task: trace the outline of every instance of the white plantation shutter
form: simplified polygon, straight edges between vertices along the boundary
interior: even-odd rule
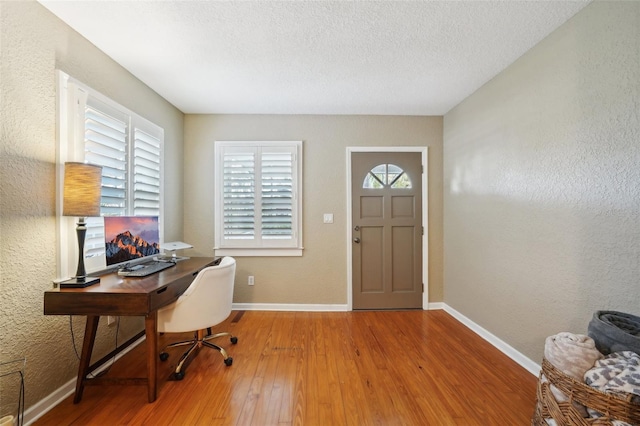
[[[101,216],[109,215],[118,216],[126,214],[127,202],[127,151],[128,117],[123,113],[88,95],[84,111],[84,147],[85,161],[91,164],[102,166],[101,199]],[[87,218],[87,229],[84,253],[86,259],[102,255],[105,249],[103,221],[99,218]]]
[[[293,166],[294,152],[268,152],[263,151],[261,157],[262,172],[261,183],[262,202],[261,207],[261,233],[263,239],[291,239],[293,235]]]
[[[256,200],[255,177],[255,152],[224,152],[223,157],[223,225],[224,239],[229,240],[239,239],[252,240],[255,236],[255,204]]]
[[[160,211],[160,197],[161,143],[160,139],[145,132],[139,129],[135,129],[134,134],[133,161],[134,165],[133,174],[133,215],[137,215],[158,216]]]
[[[127,211],[127,153],[128,131],[128,117],[96,99],[89,97],[85,110],[85,161],[92,164],[102,166],[101,209],[101,216],[124,216]]]
[[[216,249],[221,250],[218,254],[251,255],[301,255],[302,244],[301,231],[301,164],[302,142],[216,142],[216,175],[221,185],[215,185],[216,195]],[[262,250],[258,254],[253,250]]]

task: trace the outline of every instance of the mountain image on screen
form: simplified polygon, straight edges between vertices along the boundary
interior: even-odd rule
[[[128,230],[119,234],[112,240],[106,243],[106,256],[110,264],[124,262],[156,254],[160,252],[160,247],[158,243],[150,243],[141,237],[133,234]]]

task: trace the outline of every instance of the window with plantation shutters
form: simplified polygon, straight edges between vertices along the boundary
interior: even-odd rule
[[[215,188],[216,212],[215,219],[216,239],[216,251],[218,255],[285,256],[300,256],[302,251],[301,218],[301,165],[302,143],[298,141],[294,142],[228,142],[218,141],[215,147],[216,184]]]
[[[60,141],[58,155],[59,162],[78,161],[102,166],[101,197],[101,216],[158,216],[162,224],[162,187],[164,130],[112,100],[59,71],[59,103]],[[102,218],[86,218],[87,228],[84,252],[87,271],[104,268],[104,227]],[[67,246],[76,244],[75,235],[66,222],[60,221],[59,231],[61,244],[60,253],[68,252]],[[69,276],[74,266],[61,265],[59,276]],[[162,239],[163,230],[161,225],[160,230]]]
[[[161,196],[161,154],[163,130],[157,126],[126,110],[89,93],[84,104],[84,162],[102,166],[101,209],[101,216],[160,216],[161,210],[160,200]],[[104,234],[102,220],[95,218],[87,218],[87,236],[85,240],[85,258],[104,254]]]

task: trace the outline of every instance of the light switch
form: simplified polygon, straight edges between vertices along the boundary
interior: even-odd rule
[[[323,217],[323,220],[325,224],[329,224],[333,223],[333,214],[331,213],[325,213]]]

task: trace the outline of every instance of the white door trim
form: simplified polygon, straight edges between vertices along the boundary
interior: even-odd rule
[[[347,212],[346,222],[347,224],[346,234],[347,254],[347,307],[348,311],[353,311],[353,297],[352,288],[353,284],[352,275],[352,225],[351,158],[353,152],[420,152],[422,155],[422,164],[423,168],[422,179],[422,221],[424,229],[424,236],[422,240],[423,265],[422,272],[422,278],[424,285],[424,291],[422,300],[423,310],[428,310],[428,269],[428,197],[427,179],[428,173],[428,147],[412,146],[399,147],[347,147],[346,150],[346,186],[347,200],[346,198]]]

